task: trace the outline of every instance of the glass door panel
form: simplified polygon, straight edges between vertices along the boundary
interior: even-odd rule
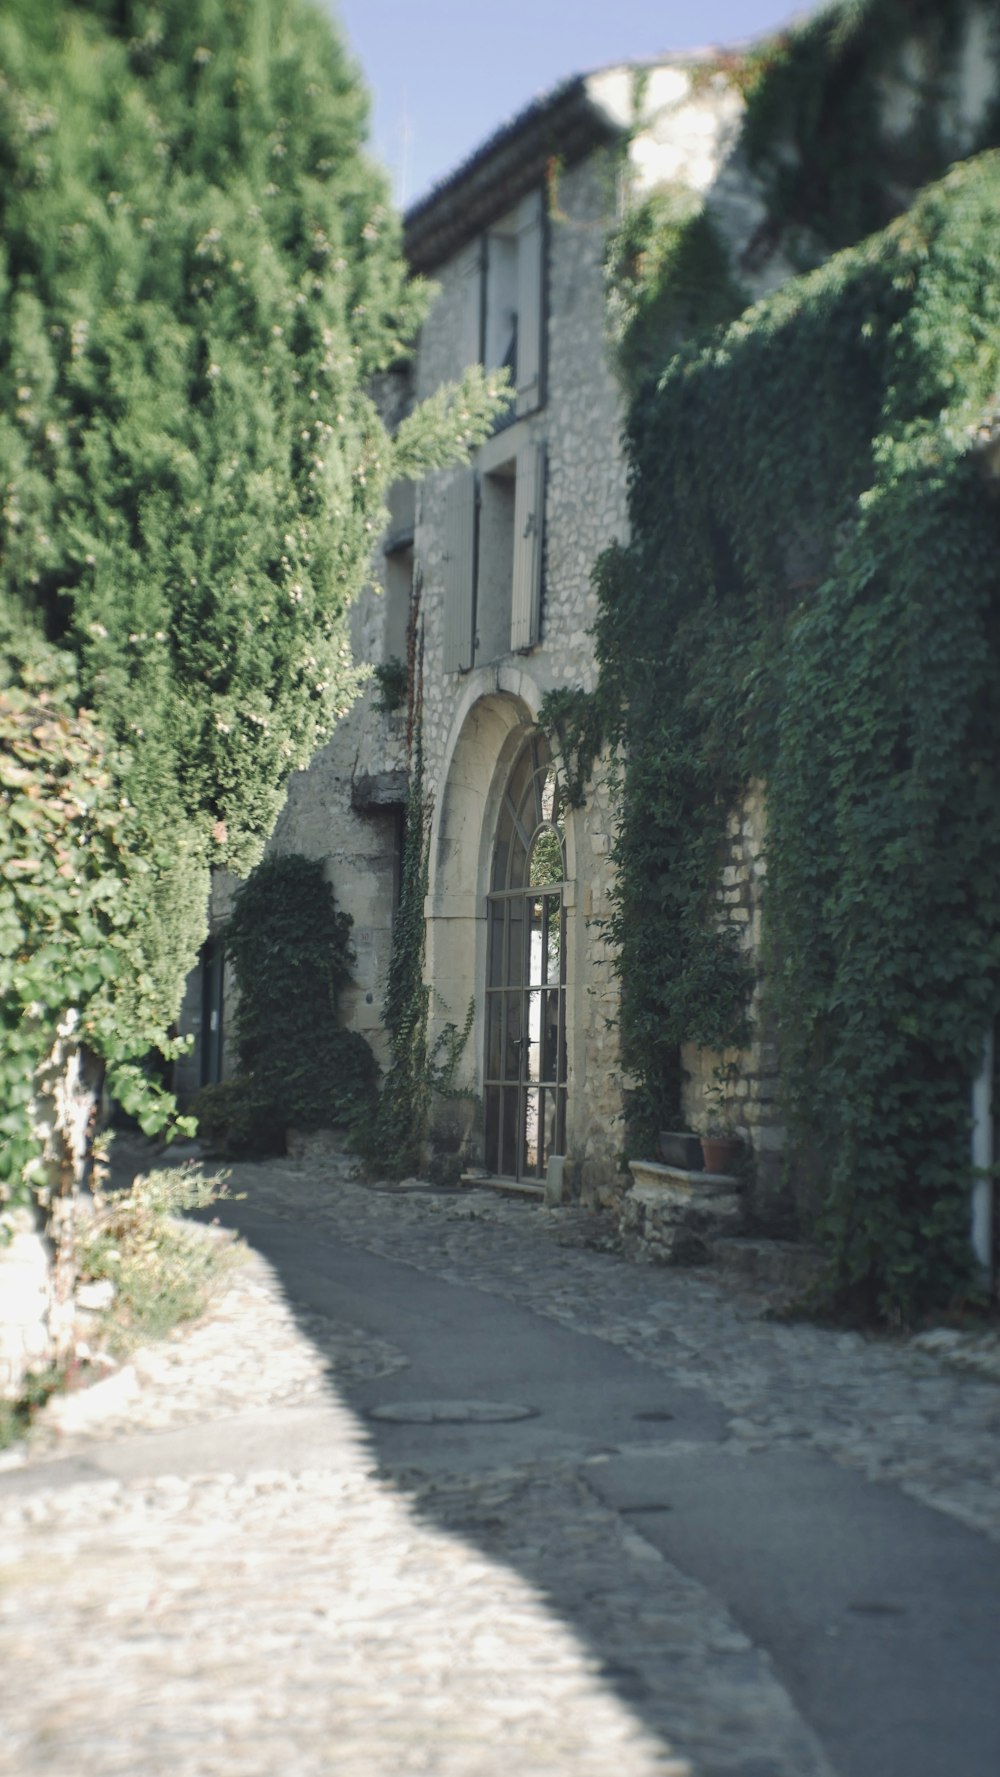
[[[563,889],[565,870],[562,801],[545,737],[532,735],[516,759],[501,806],[488,900],[485,1083],[485,1157],[488,1168],[501,1177],[542,1178],[551,1154],[564,1152],[567,1067],[565,1025],[566,952]]]

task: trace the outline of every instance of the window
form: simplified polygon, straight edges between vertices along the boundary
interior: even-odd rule
[[[535,646],[540,638],[544,532],[545,444],[532,440],[490,472],[466,470],[455,477],[448,490],[445,513],[444,606],[444,666],[447,671],[462,671]]]
[[[412,481],[397,481],[388,492],[389,523],[383,545],[385,608],[384,617],[383,660],[406,659],[408,630],[414,566],[414,523],[415,489]]]
[[[487,369],[509,368],[516,398],[505,424],[536,410],[544,401],[544,271],[545,267],[544,210],[541,192],[533,192],[478,241],[465,265],[463,362],[482,362]]]
[[[496,472],[479,475],[478,537],[475,612],[474,665],[494,660],[510,651],[514,574],[514,548],[517,496],[517,466],[515,458],[501,466]]]

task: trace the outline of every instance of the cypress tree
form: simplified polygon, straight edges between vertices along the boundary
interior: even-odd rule
[[[423,313],[425,290],[408,278],[384,176],[365,155],[366,98],[356,70],[326,15],[302,0],[5,0],[0,25],[0,683],[16,684],[35,646],[63,656],[76,707],[91,710],[130,828],[120,886],[133,938],[129,963],[98,991],[113,995],[116,1044],[125,1055],[168,1026],[202,935],[211,867],[247,871],[260,855],[292,770],[303,765],[358,691],[345,615],[364,578],[390,478],[451,459],[483,437],[506,396],[474,371],[390,439],[371,395],[373,379],[403,358]],[[12,899],[10,955],[37,953],[48,914]],[[31,1055],[71,1003],[87,1004],[51,978]],[[0,1038],[12,1067],[9,1032],[25,1024],[9,979]],[[4,805],[14,815],[19,794],[16,764]],[[82,1020],[95,1042],[109,1022]]]

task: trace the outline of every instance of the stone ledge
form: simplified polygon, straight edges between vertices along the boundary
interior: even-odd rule
[[[735,1175],[683,1169],[660,1162],[632,1160],[629,1165],[635,1185],[664,1190],[687,1191],[694,1200],[701,1194],[707,1195],[736,1193],[742,1190],[743,1182]]]
[[[361,814],[404,805],[408,794],[408,772],[404,767],[371,773],[354,779],[351,786],[351,804],[354,811]]]

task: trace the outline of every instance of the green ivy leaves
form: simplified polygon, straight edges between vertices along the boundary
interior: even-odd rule
[[[60,1038],[83,1045],[106,1063],[115,1093],[149,1132],[162,1127],[173,1107],[138,1068],[126,1069],[126,1058],[166,1038],[155,1018],[147,1017],[126,1038],[121,1027],[120,985],[136,971],[144,882],[136,816],[117,788],[114,752],[88,712],[77,710],[63,657],[6,627],[0,639],[0,1105],[0,1204],[26,1200],[43,1148],[36,1105],[37,1073]]]
[[[690,348],[636,395],[629,414],[633,542],[598,565],[601,695],[619,710],[610,726],[623,760],[615,936],[622,974],[624,1059],[639,1078],[638,1117],[654,1128],[679,1109],[679,1045],[738,1043],[748,984],[743,959],[725,945],[714,903],[727,814],[751,775],[767,780],[769,819],[765,914],[767,1014],[779,1036],[785,1106],[830,1258],[830,1290],[840,1303],[896,1323],[965,1298],[974,1287],[969,1241],[970,1089],[1000,998],[1000,500],[977,442],[995,414],[1000,377],[1000,156],[991,152],[956,168],[889,229],[756,306],[707,346]]]

